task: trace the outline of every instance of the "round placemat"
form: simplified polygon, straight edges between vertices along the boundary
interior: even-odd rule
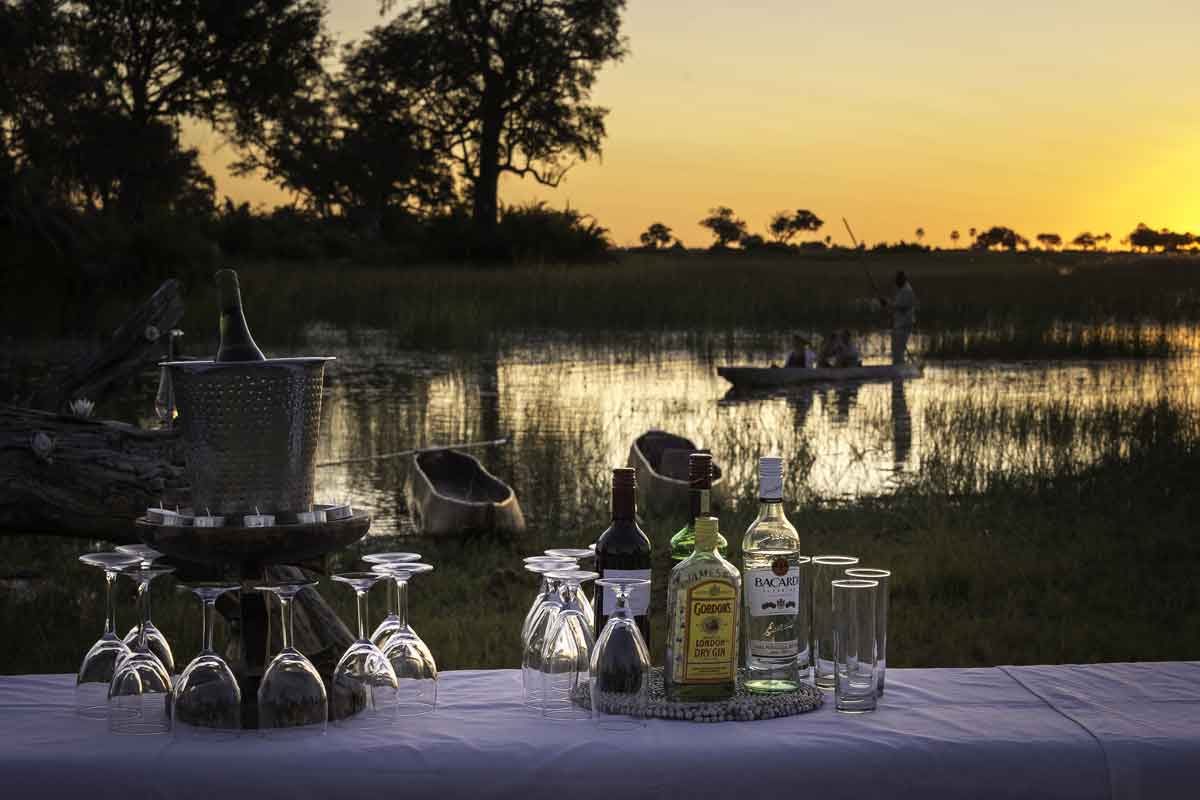
[[[662,667],[652,667],[650,678],[650,699],[640,714],[652,718],[701,722],[749,721],[791,716],[815,710],[824,703],[822,691],[804,682],[794,691],[771,694],[757,694],[748,692],[744,687],[745,669],[738,669],[735,695],[728,700],[712,702],[670,702],[666,698]],[[630,714],[628,695],[615,694],[601,697],[599,710],[603,713],[616,714]],[[591,697],[586,687],[581,687],[574,697],[575,702],[584,707],[591,708]]]

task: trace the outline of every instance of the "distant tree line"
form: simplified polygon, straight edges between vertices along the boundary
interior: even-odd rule
[[[327,30],[325,0],[0,0],[0,231],[16,232],[69,256],[106,230],[181,220],[245,226],[248,207],[216,203],[213,179],[183,140],[184,119],[205,123],[231,146],[239,173],[261,173],[299,198],[298,206],[272,222],[278,228],[290,217],[321,221],[367,240],[431,235],[430,230],[454,229],[445,239],[512,254],[502,238],[499,178],[508,173],[556,187],[574,163],[600,154],[608,110],[590,102],[597,71],[627,53],[620,23],[626,0],[417,0],[398,8],[384,0],[379,11],[395,14],[360,40],[337,49]],[[603,230],[582,215],[566,212],[552,224],[574,224],[607,243]],[[551,219],[544,206],[535,206],[525,219]]]

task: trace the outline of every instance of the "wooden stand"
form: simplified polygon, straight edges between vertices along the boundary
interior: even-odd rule
[[[257,728],[257,690],[269,659],[280,648],[280,634],[272,628],[272,613],[265,593],[254,588],[270,580],[303,578],[300,566],[359,541],[370,529],[371,515],[357,510],[352,517],[340,521],[253,528],[236,526],[213,528],[156,525],[141,517],[135,524],[142,541],[168,556],[196,564],[241,581],[242,587],[237,597],[225,595],[218,602],[218,610],[227,621],[231,631],[225,657],[237,677],[243,699],[243,728]],[[294,601],[295,646],[310,658],[327,682],[337,661],[354,639],[328,605],[314,592],[301,592]]]

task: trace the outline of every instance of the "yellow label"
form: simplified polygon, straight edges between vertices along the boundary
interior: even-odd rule
[[[681,662],[681,683],[727,683],[735,679],[737,628],[739,613],[735,586],[727,580],[712,579],[703,581],[680,593],[681,606],[685,611],[683,652]]]

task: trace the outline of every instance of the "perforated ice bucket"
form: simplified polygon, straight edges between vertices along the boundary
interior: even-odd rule
[[[174,387],[192,491],[192,504],[197,513],[229,515],[258,511],[264,514],[307,510],[314,501],[314,467],[320,424],[324,368],[330,357],[307,357],[248,362],[168,361]]]

